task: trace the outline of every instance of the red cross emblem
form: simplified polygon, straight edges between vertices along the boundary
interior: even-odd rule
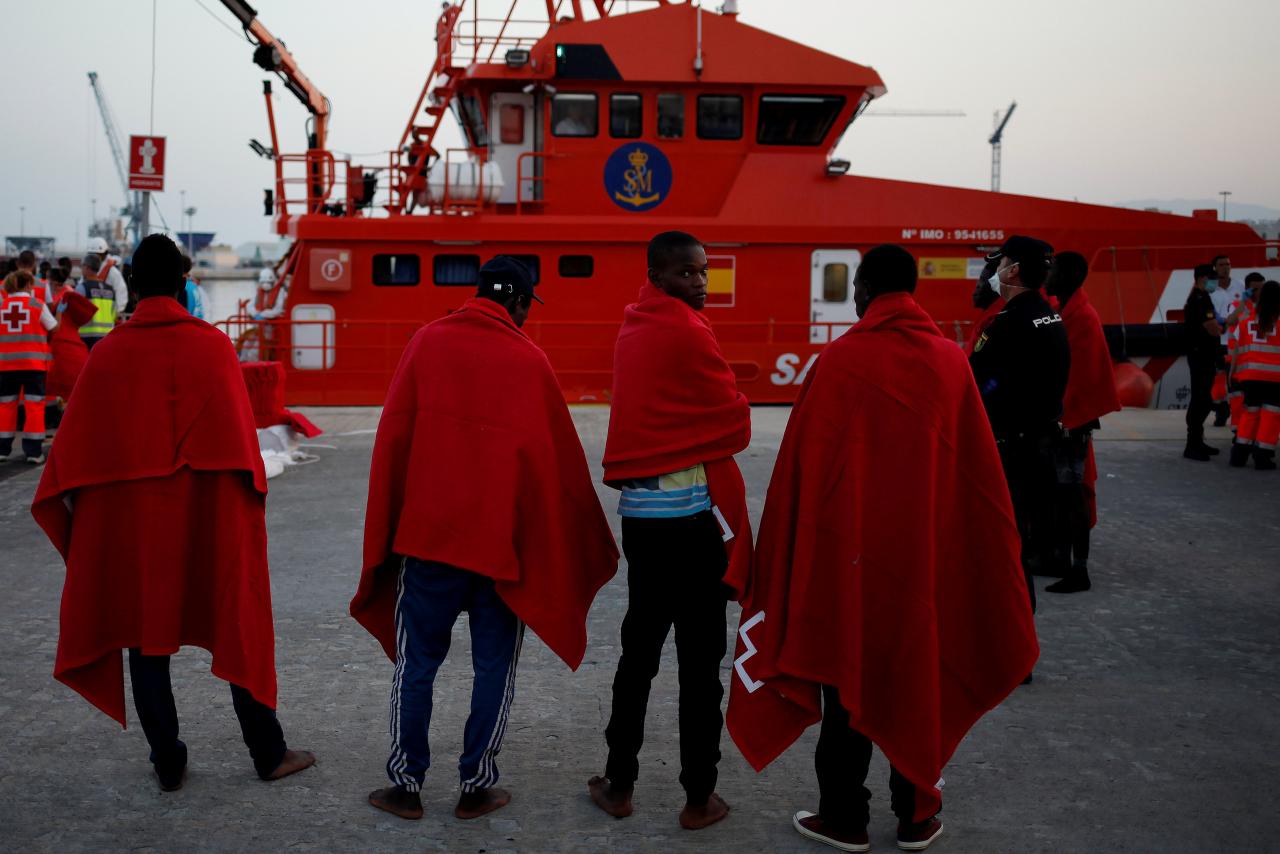
[[[8,332],[15,334],[19,332],[29,323],[31,315],[27,306],[15,300],[0,318],[7,328]]]

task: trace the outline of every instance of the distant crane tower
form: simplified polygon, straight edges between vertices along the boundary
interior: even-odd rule
[[[989,140],[992,150],[991,175],[991,192],[1000,192],[1001,178],[1001,159],[1002,135],[1016,107],[1016,101],[1014,101],[1005,112],[1002,119],[999,110],[994,115],[994,131]]]
[[[128,184],[127,164],[114,119],[104,93],[98,82],[97,72],[89,72],[88,76],[93,93],[98,106],[113,159],[126,200],[126,206],[121,212],[129,217],[127,228],[131,238],[131,244],[136,246],[140,238],[141,216],[141,203],[140,194],[130,191]]]

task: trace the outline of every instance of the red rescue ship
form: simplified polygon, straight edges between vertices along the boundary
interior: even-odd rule
[[[643,277],[644,247],[653,234],[670,229],[689,231],[705,242],[711,267],[707,311],[742,389],[753,402],[790,402],[820,349],[856,321],[851,282],[863,251],[882,242],[901,243],[920,259],[919,299],[945,332],[962,341],[976,314],[969,301],[984,255],[1011,233],[1030,233],[1091,259],[1089,291],[1119,354],[1154,357],[1147,369],[1156,374],[1176,358],[1177,343],[1165,321],[1176,320],[1193,266],[1225,251],[1238,269],[1276,267],[1276,249],[1244,224],[1220,222],[1212,210],[1188,217],[850,175],[833,150],[885,86],[875,70],[745,25],[730,2],[719,12],[665,0],[624,4],[613,0],[540,0],[497,4],[466,0],[445,6],[436,28],[437,58],[397,145],[379,162],[354,163],[327,149],[328,102],[243,1],[224,0],[256,44],[255,62],[276,73],[311,112],[306,153],[281,154],[267,82],[271,146],[256,146],[275,163],[275,181],[265,204],[278,232],[295,240],[272,289],[260,293],[256,312],[229,321],[228,331],[249,355],[283,361],[292,404],[380,404],[405,343],[417,328],[462,304],[483,262],[500,253],[520,257],[533,269],[544,301],[524,329],[545,349],[570,401],[607,401],[614,341],[624,306],[635,298]],[[446,148],[437,136],[448,113],[466,136],[462,148]]]

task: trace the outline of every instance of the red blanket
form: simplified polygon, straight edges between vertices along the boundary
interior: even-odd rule
[[[159,297],[142,300],[131,318],[96,345],[69,401],[36,493],[32,513],[67,563],[55,676],[123,725],[125,721],[121,648],[138,647],[151,654],[169,654],[186,644],[205,647],[213,654],[212,672],[249,690],[260,702],[275,707],[274,645],[264,523],[266,482],[248,400],[233,346],[224,334],[188,314],[175,300]]]
[[[750,439],[750,409],[704,315],[646,282],[636,303],[627,306],[615,350],[610,420],[603,463],[606,483],[678,472],[702,463],[707,475],[709,496],[733,535],[726,541],[729,563],[724,579],[740,596],[744,594],[750,573],[752,542],[743,478],[732,456],[748,447]]]
[[[1080,289],[1075,292],[1060,311],[1069,342],[1071,362],[1067,388],[1064,396],[1062,424],[1069,429],[1083,425],[1121,408],[1114,381],[1114,370],[1100,319],[1084,290]]]
[[[502,600],[570,667],[576,669],[585,654],[587,613],[597,592],[616,572],[618,551],[592,482],[581,444],[548,359],[495,302],[473,297],[458,311],[425,327],[409,342],[390,385],[374,446],[365,526],[363,572],[350,612],[382,645],[389,658],[395,659],[394,609],[400,556],[440,562],[493,578]]]
[[[50,397],[69,398],[87,358],[89,351],[80,336],[79,329],[96,314],[97,308],[85,297],[68,288],[64,288],[55,298],[55,308],[61,308],[58,314],[59,323],[50,340],[53,361],[48,371],[46,391]]]
[[[908,294],[887,294],[873,301],[862,321],[820,355],[794,406],[767,494],[749,598],[743,606],[727,720],[730,733],[752,766],[761,770],[821,717],[820,684],[836,685],[853,727],[871,739],[918,789],[935,796],[917,798],[917,821],[933,814],[940,802],[934,787],[959,742],[979,717],[1006,697],[1031,670],[1039,651],[1019,558],[1019,541],[1007,487],[983,406],[964,357]]]
[[[1114,369],[1099,316],[1082,288],[1070,297],[1065,308],[1060,309],[1069,343],[1071,362],[1068,384],[1064,397],[1062,422],[1066,428],[1078,427],[1122,408],[1114,382]],[[1097,470],[1091,442],[1087,452],[1083,482],[1084,496],[1093,527],[1097,524],[1096,482]]]

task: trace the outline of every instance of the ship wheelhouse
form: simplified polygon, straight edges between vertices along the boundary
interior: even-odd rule
[[[498,254],[516,255],[532,268],[544,300],[524,329],[547,353],[569,400],[607,400],[613,347],[622,312],[644,278],[644,246],[656,232],[690,230],[706,243],[711,270],[707,310],[743,391],[755,402],[790,402],[823,346],[856,323],[851,284],[863,251],[882,242],[902,243],[921,263],[917,297],[947,335],[963,340],[973,319],[969,298],[984,254],[1015,230],[1036,233],[1060,248],[1083,252],[1096,270],[1109,267],[1109,286],[1090,290],[1106,322],[1163,322],[1164,294],[1177,270],[1197,264],[1208,249],[1232,252],[1236,266],[1274,264],[1276,246],[1265,246],[1245,225],[848,175],[849,163],[831,158],[840,138],[886,87],[875,70],[745,25],[728,2],[722,14],[670,0],[631,0],[640,11],[619,13],[617,0],[462,0],[446,5],[435,30],[436,59],[397,144],[381,162],[356,164],[325,146],[327,103],[312,86],[307,93],[316,124],[305,155],[280,154],[273,120],[271,153],[277,177],[267,203],[278,233],[296,238],[279,276],[288,295],[265,294],[259,302],[287,306],[280,319],[236,318],[227,327],[255,353],[285,362],[293,403],[377,404],[412,332],[462,304],[482,263]],[[440,124],[451,115],[461,130],[461,143],[446,146]],[[538,18],[514,16],[531,5],[541,10]]]

